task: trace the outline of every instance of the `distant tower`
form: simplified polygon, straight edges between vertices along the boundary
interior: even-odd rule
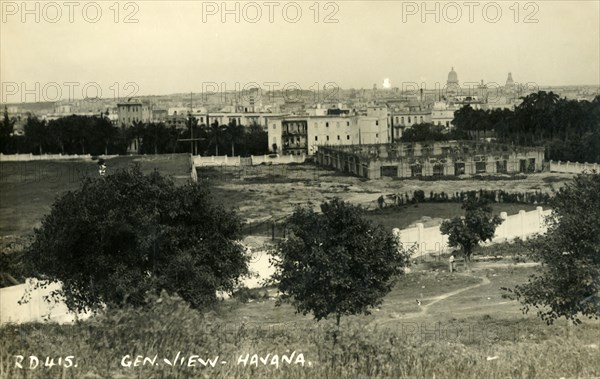
[[[455,96],[459,94],[460,90],[460,88],[457,73],[455,72],[453,66],[448,74],[447,82],[446,87],[446,94],[449,96]]]
[[[507,100],[511,101],[515,99],[516,92],[515,89],[515,85],[512,76],[512,75],[509,71],[504,90],[506,95]]]
[[[477,94],[479,98],[480,98],[482,102],[487,103],[488,91],[487,85],[485,85],[483,80],[481,80],[481,84],[478,87],[478,92]]]

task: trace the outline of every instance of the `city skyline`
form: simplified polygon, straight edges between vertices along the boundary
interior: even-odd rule
[[[69,92],[69,83],[78,83],[79,87],[96,82],[104,99],[118,92],[122,96],[128,94],[127,83],[135,83],[137,96],[164,95],[202,91],[208,85],[225,83],[227,91],[257,83],[262,90],[280,89],[287,83],[296,83],[304,90],[322,89],[324,84],[333,83],[343,89],[382,87],[385,80],[393,88],[408,83],[425,84],[426,89],[444,88],[449,70],[454,67],[460,83],[505,83],[508,72],[512,73],[515,83],[535,83],[539,86],[600,85],[600,71],[600,29],[600,4],[595,1],[565,2],[430,2],[422,9],[422,2],[361,2],[276,2],[270,3],[226,2],[130,2],[109,3],[82,2],[70,10],[60,3],[56,7],[34,1],[24,10],[20,2],[2,1],[0,75],[4,100],[7,83],[26,84],[17,91],[31,90],[37,82],[41,87],[57,82],[62,92]],[[84,98],[76,91],[74,98]]]

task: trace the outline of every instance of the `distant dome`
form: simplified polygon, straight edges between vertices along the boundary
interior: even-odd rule
[[[453,66],[452,68],[448,75],[447,84],[458,84],[458,77],[456,71],[455,73]]]

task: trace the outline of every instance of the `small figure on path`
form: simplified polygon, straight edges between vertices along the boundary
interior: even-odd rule
[[[105,176],[106,172],[106,165],[104,159],[99,159],[98,164],[99,172],[100,176]]]
[[[454,265],[455,259],[453,254],[452,254],[449,259],[449,271],[451,274],[454,270]]]

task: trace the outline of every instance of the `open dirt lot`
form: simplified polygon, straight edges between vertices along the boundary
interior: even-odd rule
[[[408,193],[410,196],[416,190],[423,190],[427,197],[431,191],[439,193],[444,192],[449,193],[482,189],[491,190],[495,189],[510,192],[528,192],[541,191],[549,194],[561,186],[573,176],[566,174],[543,173],[530,175],[524,179],[515,179],[485,181],[478,179],[446,180],[439,181],[413,180],[397,180],[389,178],[378,180],[368,180],[346,175],[309,164],[304,165],[270,166],[257,166],[248,168],[228,167],[207,167],[198,169],[198,179],[211,183],[216,189],[215,194],[225,205],[238,208],[242,216],[249,222],[258,222],[272,219],[277,220],[289,214],[296,205],[302,205],[311,202],[317,207],[322,201],[337,197],[363,206],[369,210],[377,209],[377,199],[383,194],[387,203],[391,202],[387,195]],[[422,209],[427,208],[430,204],[419,204],[420,209],[414,211],[428,217],[449,217],[446,213],[429,215]],[[534,208],[525,204],[509,211],[528,210]],[[500,204],[498,210],[503,211],[512,205]],[[460,207],[456,206],[456,211],[460,213]]]

